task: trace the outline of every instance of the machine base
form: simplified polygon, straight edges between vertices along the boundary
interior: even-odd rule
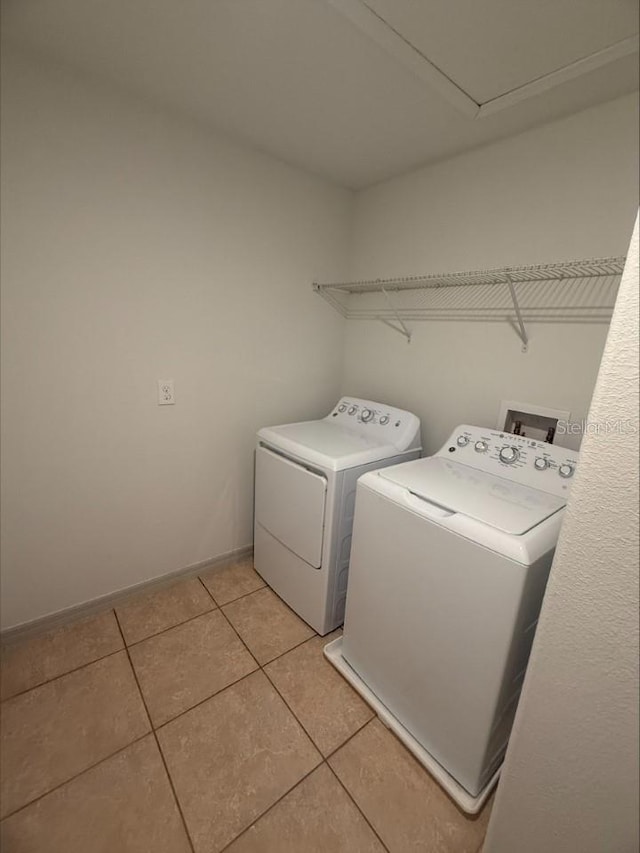
[[[496,784],[500,773],[500,766],[488,783],[476,797],[468,793],[421,745],[401,724],[371,690],[342,656],[343,637],[339,637],[324,647],[324,654],[329,661],[373,709],[383,724],[392,731],[441,786],[460,808],[466,813],[475,814],[479,812]]]

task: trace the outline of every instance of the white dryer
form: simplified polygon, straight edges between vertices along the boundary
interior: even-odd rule
[[[357,478],[364,472],[420,457],[420,421],[414,414],[375,402],[343,397],[325,419],[264,428],[258,432],[256,454],[254,564],[259,574],[313,629],[323,636],[343,623]]]
[[[478,812],[497,779],[514,718],[540,608],[578,456],[577,452],[518,436],[466,425],[457,429],[443,448],[433,456],[364,475],[358,485],[344,635],[326,647],[325,654],[465,811]]]

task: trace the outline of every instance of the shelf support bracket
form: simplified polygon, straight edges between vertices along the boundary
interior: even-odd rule
[[[384,323],[401,334],[407,339],[407,343],[410,343],[411,339],[411,334],[407,327],[401,318],[397,310],[391,301],[386,289],[382,285],[381,291],[384,296],[388,306],[394,314],[396,321],[398,325],[388,320],[381,318]]]
[[[518,327],[516,331],[523,344],[522,348],[522,352],[527,352],[529,339],[525,328],[516,293],[512,278],[507,274],[507,282],[514,307],[516,315]]]

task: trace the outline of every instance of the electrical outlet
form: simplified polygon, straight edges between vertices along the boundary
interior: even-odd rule
[[[158,405],[175,405],[174,384],[173,380],[158,380]]]

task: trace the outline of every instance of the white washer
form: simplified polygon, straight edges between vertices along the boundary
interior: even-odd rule
[[[433,456],[364,475],[358,482],[344,636],[326,646],[326,655],[465,811],[478,812],[497,779],[511,729],[546,584],[578,455],[574,451],[518,436],[466,425],[457,429],[443,448]]]
[[[375,402],[343,397],[328,416],[321,420],[264,428],[258,432],[256,458],[254,565],[260,575],[317,633],[324,635],[343,623],[357,477],[366,471],[420,457],[420,421],[414,414]]]

